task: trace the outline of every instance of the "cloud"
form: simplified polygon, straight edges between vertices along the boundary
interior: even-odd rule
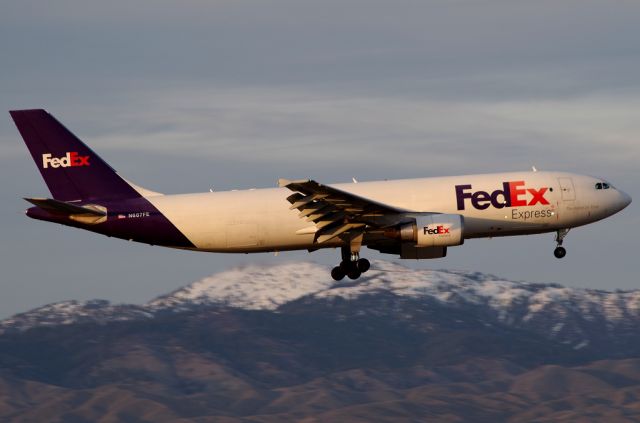
[[[277,166],[303,163],[313,175],[322,175],[325,168],[349,167],[361,174],[374,174],[364,169],[378,169],[379,177],[397,176],[399,167],[408,176],[528,169],[533,163],[542,168],[554,168],[580,171],[602,167],[632,170],[640,158],[640,120],[636,119],[640,98],[627,95],[591,95],[561,99],[483,100],[462,100],[393,95],[359,96],[315,89],[217,87],[207,85],[169,88],[159,91],[146,89],[123,93],[120,104],[67,107],[49,110],[98,151],[113,152],[135,151],[176,157],[208,159],[214,162],[233,162]],[[0,148],[2,156],[12,156],[21,151],[13,127]]]
[[[580,170],[596,165],[633,169],[640,158],[640,122],[636,117],[640,99],[626,96],[589,96],[555,100],[487,101],[464,101],[392,96],[354,96],[324,91],[285,89],[195,88],[135,93],[131,107],[123,110],[116,108],[92,112],[110,119],[100,125],[112,126],[87,135],[98,149],[147,151],[179,157],[207,157],[212,160],[265,164],[304,163],[318,173],[326,165],[384,169],[402,168],[408,174],[442,174],[478,171],[524,169],[533,164],[545,167]],[[97,119],[84,113],[73,119]]]

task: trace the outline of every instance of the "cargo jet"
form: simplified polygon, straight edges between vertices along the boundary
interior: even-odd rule
[[[330,272],[334,280],[356,279],[370,268],[369,261],[359,256],[362,246],[405,259],[428,259],[445,257],[449,247],[462,245],[466,239],[537,234],[555,231],[555,256],[560,259],[567,254],[562,242],[570,229],[600,220],[619,212],[631,203],[631,197],[603,179],[564,172],[534,171],[368,182],[328,185],[311,180],[279,180],[279,188],[172,195],[165,195],[142,188],[126,180],[46,111],[38,109],[10,111],[11,115],[51,193],[52,198],[25,198],[34,205],[25,212],[31,218],[67,225],[118,238],[167,247],[209,252],[244,253],[341,248],[341,263]]]

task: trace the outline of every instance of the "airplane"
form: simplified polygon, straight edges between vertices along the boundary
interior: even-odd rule
[[[279,180],[279,187],[273,188],[167,195],[145,189],[123,178],[100,157],[44,109],[9,111],[53,198],[24,198],[34,206],[25,211],[28,217],[78,228],[121,239],[179,249],[226,253],[248,253],[341,248],[341,262],[330,272],[334,280],[357,279],[370,268],[370,261],[359,256],[362,246],[405,259],[430,259],[446,257],[448,247],[461,246],[466,239],[525,235],[556,232],[554,256],[561,259],[567,254],[562,242],[570,229],[602,220],[622,210],[632,202],[631,197],[603,179],[565,172],[532,171],[365,182],[358,182],[327,185],[313,180]]]

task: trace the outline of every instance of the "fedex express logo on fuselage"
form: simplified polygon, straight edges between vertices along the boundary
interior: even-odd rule
[[[457,204],[457,210],[465,210],[466,200],[470,200],[471,205],[476,209],[480,210],[484,210],[492,206],[495,208],[500,209],[507,207],[521,207],[538,205],[549,205],[549,201],[545,197],[548,188],[529,188],[525,187],[525,181],[512,181],[508,182],[503,182],[503,188],[494,191],[490,193],[485,191],[472,191],[472,185],[455,185]]]
[[[53,155],[48,153],[42,155],[42,166],[46,169],[50,167],[55,168],[64,167],[62,168],[71,167],[90,166],[89,160],[90,156],[82,156],[75,152],[67,152],[65,156],[58,158],[51,156]]]

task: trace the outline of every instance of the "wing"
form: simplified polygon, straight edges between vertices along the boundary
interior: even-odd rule
[[[304,180],[292,181],[284,179],[279,179],[279,186],[288,188],[295,193],[286,199],[291,203],[290,209],[299,209],[299,217],[316,224],[312,231],[304,230],[300,233],[315,233],[315,242],[324,243],[344,234],[356,236],[364,232],[366,227],[382,228],[396,223],[398,217],[406,211],[329,186],[321,184],[312,180]]]

